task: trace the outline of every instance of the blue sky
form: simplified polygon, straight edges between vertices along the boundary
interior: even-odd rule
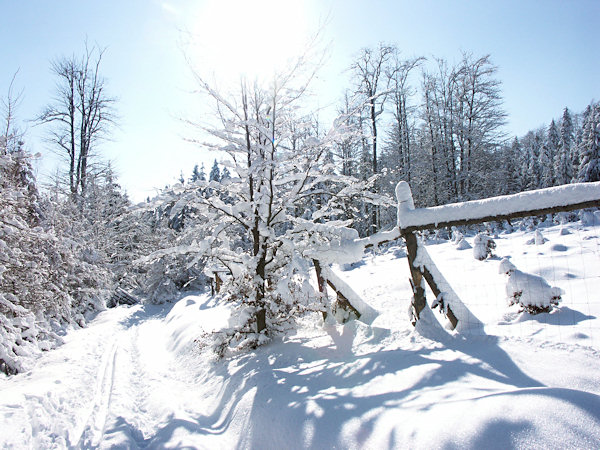
[[[497,67],[509,120],[507,132],[518,135],[558,117],[565,106],[579,112],[593,99],[600,99],[600,60],[597,56],[600,45],[600,2],[595,0],[559,1],[493,1],[286,0],[155,0],[51,1],[41,0],[16,1],[0,0],[2,19],[0,30],[0,93],[6,93],[13,73],[19,68],[16,85],[24,90],[24,100],[18,112],[30,151],[44,155],[38,166],[41,180],[55,169],[57,163],[43,140],[44,130],[26,121],[36,116],[52,97],[55,82],[49,69],[51,60],[62,55],[81,54],[85,40],[107,48],[102,68],[110,94],[118,98],[120,125],[101,152],[113,160],[122,184],[136,201],[176,179],[182,169],[188,177],[195,163],[205,163],[208,171],[215,156],[183,140],[192,133],[179,118],[196,118],[204,111],[201,99],[193,94],[194,84],[184,53],[198,69],[224,78],[238,75],[242,69],[259,75],[276,67],[298,51],[303,41],[328,17],[322,40],[330,43],[328,60],[314,89],[320,106],[333,105],[348,84],[346,69],[360,48],[384,42],[397,44],[406,56],[418,55],[443,57],[452,62],[459,59],[461,50],[478,55],[490,54]]]

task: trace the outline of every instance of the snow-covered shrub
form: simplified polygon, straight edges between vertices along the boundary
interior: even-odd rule
[[[559,231],[559,235],[567,235],[572,234],[570,230],[567,228],[563,226],[562,225]]]
[[[112,277],[105,244],[114,240],[104,234],[108,228],[106,223],[96,223],[91,209],[87,214],[83,202],[77,205],[69,198],[54,196],[45,199],[38,193],[28,154],[20,150],[9,152],[0,151],[0,355],[1,371],[13,373],[26,369],[39,351],[52,349],[59,340],[55,333],[61,328],[71,326],[84,326],[90,314],[102,309],[110,290]]]
[[[518,270],[507,258],[504,258],[499,265],[499,272],[508,275],[508,280],[506,286],[506,292],[508,299],[509,305],[518,304],[522,306],[524,310],[532,314],[548,312],[560,302],[563,290],[557,287],[551,287],[544,278]]]
[[[201,291],[208,285],[208,277],[203,273],[206,257],[198,254],[203,246],[203,241],[207,227],[207,219],[194,208],[190,207],[186,200],[182,187],[177,189],[167,188],[151,201],[137,205],[127,212],[123,217],[123,228],[129,227],[130,240],[129,251],[132,262],[119,280],[119,285],[148,303],[158,304],[176,300],[182,291]]]
[[[526,243],[528,245],[543,245],[547,240],[539,229],[538,229],[536,230],[535,230],[533,238],[529,239]]]
[[[496,247],[496,243],[491,237],[486,235],[482,233],[478,233],[475,237],[473,243],[473,255],[475,259],[482,261],[489,257],[493,256],[493,251]]]
[[[50,323],[68,324],[74,322],[80,310],[72,311],[80,306],[79,298],[71,295],[72,283],[80,267],[75,261],[69,243],[61,241],[52,230],[42,227],[45,219],[30,162],[30,156],[19,149],[12,152],[0,151],[0,371],[7,373],[15,373],[25,369],[32,356],[54,345]]]
[[[514,228],[510,221],[507,220],[502,223],[502,227],[504,234],[510,234],[514,232]]]
[[[579,215],[581,222],[582,226],[586,227],[587,226],[591,226],[600,225],[600,218],[594,211],[590,210],[582,210]]]
[[[456,244],[461,241],[464,237],[463,233],[456,227],[454,226],[450,229],[452,229],[451,241]]]

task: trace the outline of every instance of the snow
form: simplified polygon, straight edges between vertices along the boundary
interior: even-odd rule
[[[100,313],[87,327],[66,333],[63,345],[42,355],[31,370],[11,377],[0,377],[0,448],[13,448],[395,448],[600,448],[600,284],[600,228],[579,223],[562,224],[571,234],[560,234],[561,226],[544,228],[545,245],[525,246],[530,230],[495,237],[497,256],[480,261],[445,240],[426,246],[427,255],[466,308],[482,322],[484,333],[449,333],[443,329],[444,317],[426,308],[416,331],[406,316],[411,296],[407,259],[401,246],[391,246],[385,253],[365,255],[361,264],[344,271],[334,265],[333,272],[378,313],[370,324],[354,321],[343,325],[321,324],[318,314],[301,321],[297,333],[255,350],[218,361],[198,345],[204,333],[229,326],[231,311],[206,294],[186,297],[175,304],[120,306]],[[565,291],[557,310],[532,316],[506,304],[506,275],[498,272],[503,257],[525,273],[534,274]],[[473,243],[473,236],[465,235],[464,239]]]
[[[458,250],[462,250],[471,249],[472,247],[465,238],[461,238],[456,244],[457,251]]]
[[[525,192],[517,194],[496,197],[428,208],[415,209],[408,184],[403,181],[396,186],[396,195],[399,203],[398,212],[398,224],[400,228],[418,227],[430,224],[438,224],[461,220],[478,219],[527,211],[533,207],[537,209],[543,209],[572,204],[574,198],[577,202],[600,201],[600,182],[586,183],[578,183]]]

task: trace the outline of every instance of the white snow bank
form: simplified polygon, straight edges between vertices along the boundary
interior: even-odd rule
[[[191,296],[186,297],[175,304],[165,319],[166,336],[168,340],[166,344],[167,349],[177,354],[184,354],[193,351],[197,346],[196,342],[202,335],[227,328],[231,318],[231,308],[227,305],[214,305],[211,298],[207,295]]]

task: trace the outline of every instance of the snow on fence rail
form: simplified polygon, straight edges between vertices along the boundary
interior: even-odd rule
[[[401,181],[395,189],[398,202],[398,229],[407,246],[407,256],[412,279],[411,283],[414,293],[411,309],[415,326],[427,304],[425,296],[424,281],[429,285],[436,298],[434,305],[439,306],[450,322],[452,328],[460,331],[468,329],[480,328],[482,324],[469,310],[460,299],[435,265],[424,246],[417,240],[416,231],[445,227],[474,224],[562,212],[593,207],[600,207],[600,182],[574,184],[543,189],[516,194],[422,209],[415,209],[411,191],[408,183]]]
[[[463,225],[468,225],[492,221],[496,221],[568,211],[600,206],[600,182],[584,183],[579,183],[523,192],[518,194],[501,196],[480,200],[449,204],[435,207],[415,209],[412,200],[412,195],[408,183],[401,181],[396,188],[396,194],[398,201],[398,226],[402,232],[410,232],[429,229]]]

